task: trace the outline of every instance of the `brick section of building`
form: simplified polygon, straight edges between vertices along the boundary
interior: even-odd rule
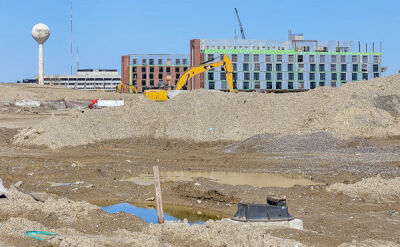
[[[162,88],[165,86],[175,86],[179,78],[189,66],[189,59],[187,55],[167,54],[135,54],[133,55],[123,56],[122,59],[123,63],[122,68],[123,74],[126,74],[124,83],[137,87],[139,93],[147,89],[153,89]]]
[[[204,62],[204,55],[200,50],[200,40],[198,39],[194,39],[190,41],[190,59],[191,59],[190,63],[191,67],[197,66]],[[203,88],[205,87],[204,80],[205,82],[205,75],[206,74],[202,73],[201,74],[194,76],[190,81],[188,86],[188,90]]]

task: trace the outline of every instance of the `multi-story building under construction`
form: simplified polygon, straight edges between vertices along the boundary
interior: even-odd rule
[[[360,43],[357,52],[353,52],[353,43],[349,41],[331,41],[305,40],[303,34],[289,34],[289,39],[285,41],[251,40],[206,40],[194,39],[190,41],[190,65],[195,66],[205,61],[222,58],[223,54],[228,55],[232,60],[234,72],[234,88],[242,90],[305,90],[323,86],[338,87],[345,83],[361,80],[365,80],[381,76],[381,51],[375,52],[374,44],[370,47],[372,51],[368,53],[368,46],[365,47],[365,52],[361,52]],[[202,88],[220,90],[228,89],[225,74],[220,67],[190,79],[187,88],[192,89]]]
[[[189,55],[169,54],[131,54],[133,55],[122,56],[121,66],[122,80],[123,83],[135,86],[139,92],[143,92],[146,89],[165,87],[172,87],[176,84],[178,79],[189,66]]]

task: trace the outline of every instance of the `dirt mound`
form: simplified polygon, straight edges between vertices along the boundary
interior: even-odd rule
[[[350,150],[355,151],[361,151],[368,147],[373,147],[373,145],[364,139],[358,138],[352,138],[349,140],[340,140],[325,132],[317,132],[306,135],[289,135],[281,136],[266,134],[262,134],[254,136],[241,142],[228,145],[225,150],[227,152],[241,153],[250,152],[275,153],[300,152],[346,152]]]
[[[353,137],[383,137],[395,135],[400,135],[400,122],[397,116],[398,102],[396,97],[400,97],[400,76],[396,75],[391,77],[380,78],[348,84],[338,88],[323,87],[304,93],[280,94],[236,93],[213,92],[204,90],[197,90],[181,94],[166,102],[152,102],[141,95],[136,95],[123,107],[79,112],[75,112],[70,116],[55,116],[39,124],[32,126],[32,130],[26,129],[16,136],[15,143],[20,144],[46,145],[54,148],[72,145],[80,145],[105,140],[148,136],[154,138],[179,139],[198,142],[231,141],[242,141],[255,135],[267,133],[277,135],[304,135],[317,132],[326,132],[339,139],[349,139]]]
[[[333,184],[328,187],[328,191],[339,191],[343,193],[352,197],[389,197],[400,198],[400,176],[392,179],[385,179],[379,176],[373,177],[362,180],[353,184],[349,184],[337,183]]]

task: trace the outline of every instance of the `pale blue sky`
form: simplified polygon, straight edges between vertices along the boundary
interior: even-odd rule
[[[120,68],[121,55],[132,53],[189,53],[189,41],[194,38],[217,39],[233,39],[235,22],[234,7],[238,8],[247,39],[260,39],[283,40],[287,39],[287,31],[302,32],[307,39],[334,40],[353,40],[356,49],[357,41],[375,43],[377,49],[379,41],[383,41],[383,65],[390,67],[386,75],[396,73],[400,68],[399,32],[400,16],[400,0],[338,0],[334,1],[314,0],[282,0],[278,1],[260,0],[232,0],[228,1],[206,0],[172,0],[168,1],[154,0],[150,1],[122,0],[73,0],[74,27],[73,41],[75,57],[77,47],[79,47],[80,68]],[[31,36],[31,29],[38,22],[46,23],[51,28],[51,36],[45,45],[45,74],[65,74],[70,72],[70,0],[0,0],[0,81],[8,82],[34,77],[37,73],[37,45]]]

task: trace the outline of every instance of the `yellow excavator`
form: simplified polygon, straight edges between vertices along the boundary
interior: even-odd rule
[[[228,56],[224,55],[223,60],[215,62],[211,61],[208,61],[198,66],[192,67],[184,72],[179,78],[174,90],[181,90],[184,85],[186,84],[189,79],[196,75],[213,69],[224,65],[224,70],[226,74],[226,78],[230,92],[234,92],[233,83],[233,68],[232,63]],[[155,89],[157,90],[145,90],[144,93],[146,97],[154,101],[166,101],[168,98],[166,90]]]
[[[129,90],[133,93],[138,93],[138,91],[136,87],[132,85],[124,84],[122,81],[118,86],[116,90],[117,93],[121,93],[122,92],[122,88],[126,88],[131,89]]]

